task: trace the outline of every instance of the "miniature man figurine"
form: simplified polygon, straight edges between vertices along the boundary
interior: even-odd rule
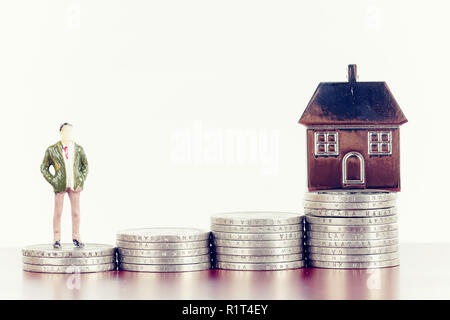
[[[83,189],[84,182],[88,173],[88,162],[83,148],[72,140],[72,124],[65,122],[60,127],[61,140],[47,148],[40,170],[45,179],[52,185],[55,193],[54,211],[53,224],[54,248],[61,248],[61,230],[61,217],[65,193],[67,193],[69,197],[71,205],[72,223],[72,236],[73,242],[76,247],[82,247],[85,245],[81,242],[79,229],[80,221],[80,194]],[[53,166],[55,172],[54,176],[49,170],[50,166]]]

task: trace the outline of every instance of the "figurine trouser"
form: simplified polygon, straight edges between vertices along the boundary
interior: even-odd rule
[[[81,241],[79,232],[80,220],[80,194],[82,190],[79,186],[76,191],[69,188],[66,189],[66,191],[60,192],[55,194],[54,212],[53,223],[53,227],[54,241],[61,241],[61,217],[63,209],[64,197],[67,192],[70,200],[71,205],[72,225],[72,239],[76,239]]]

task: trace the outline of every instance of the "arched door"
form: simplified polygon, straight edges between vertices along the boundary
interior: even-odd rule
[[[349,152],[343,157],[342,164],[342,182],[343,186],[364,186],[365,182],[365,174],[364,159],[362,155],[358,152]]]

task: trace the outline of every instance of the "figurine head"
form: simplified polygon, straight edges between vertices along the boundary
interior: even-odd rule
[[[66,141],[71,141],[72,139],[72,124],[66,122],[62,124],[61,124],[60,128],[61,140]]]

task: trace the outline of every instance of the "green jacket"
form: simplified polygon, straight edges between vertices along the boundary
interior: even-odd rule
[[[44,158],[40,167],[41,172],[44,177],[52,186],[55,193],[65,191],[67,187],[65,163],[63,156],[63,149],[62,142],[58,141],[57,143],[50,146],[46,150]],[[83,148],[79,144],[74,143],[74,185],[74,190],[79,186],[83,187],[83,185],[88,173],[88,162]],[[53,166],[55,171],[54,175],[51,174],[49,170],[50,166]]]

